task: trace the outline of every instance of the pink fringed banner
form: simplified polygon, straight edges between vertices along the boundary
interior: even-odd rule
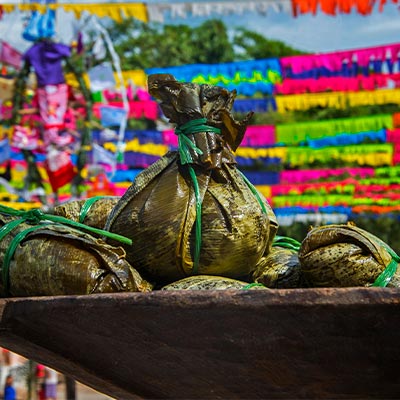
[[[389,143],[395,143],[396,145],[400,145],[400,128],[396,128],[398,129],[388,130],[390,129],[386,130],[386,141]]]
[[[351,191],[353,191],[356,184],[357,184],[357,180],[350,178],[342,181],[332,182],[304,183],[294,184],[285,184],[271,185],[271,195],[273,196],[288,195],[293,194],[314,193],[318,192],[322,190],[324,193],[337,192],[342,192],[346,190],[346,186]]]
[[[128,117],[138,119],[144,117],[153,120],[157,119],[159,114],[158,110],[158,106],[157,102],[153,101],[130,101],[129,104],[129,112]],[[100,107],[105,105],[104,104],[100,103],[96,103],[93,107],[93,112],[96,117],[100,118]],[[106,106],[123,107],[123,102],[110,102],[106,104]]]
[[[391,87],[396,88],[400,87],[400,74],[377,74],[366,77],[367,76],[347,77],[323,77],[316,79],[286,79],[280,84],[275,84],[275,93],[285,95],[292,94],[315,93],[329,91],[336,91],[349,92],[347,91],[374,90],[380,88],[386,88]]]
[[[163,144],[173,147],[178,147],[178,138],[174,131],[175,130],[166,130],[162,132],[162,136]]]
[[[393,165],[397,165],[400,164],[400,142],[398,137],[396,137],[397,142],[393,142]],[[399,132],[400,134],[400,130],[396,130],[398,134]]]
[[[356,197],[374,195],[383,195],[387,197],[390,193],[395,193],[400,196],[400,184],[359,184],[359,181],[353,178],[349,178],[343,181],[310,183],[288,184],[270,185],[271,197],[280,196],[306,194],[328,194],[333,193],[352,194]]]
[[[314,68],[320,68],[324,67],[332,71],[337,71],[341,70],[344,61],[351,62],[356,58],[357,64],[361,67],[367,67],[372,59],[382,61],[389,59],[394,62],[398,59],[398,55],[400,51],[400,43],[388,45],[361,49],[359,49],[312,55],[303,55],[284,57],[280,59],[282,71],[291,67],[292,72],[296,74],[308,71]]]
[[[275,144],[276,140],[275,139],[275,126],[271,126],[265,125],[266,126],[256,125],[248,126],[243,140],[241,144],[243,146],[252,146],[256,147],[263,146],[269,146]]]
[[[339,169],[331,169],[291,171],[282,171],[280,174],[280,182],[288,184],[291,183],[301,183],[320,180],[321,179],[326,179],[330,177],[335,176],[348,175],[352,177],[356,177],[365,178],[374,176],[375,172],[374,168],[341,168]]]

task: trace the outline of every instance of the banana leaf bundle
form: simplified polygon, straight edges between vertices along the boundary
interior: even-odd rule
[[[114,207],[118,202],[120,198],[119,196],[96,196],[81,200],[76,200],[67,202],[54,207],[53,212],[56,215],[64,217],[77,222],[83,223],[89,226],[103,229],[106,223],[108,216]]]
[[[226,290],[230,289],[251,290],[262,290],[267,288],[261,284],[253,283],[249,283],[237,280],[224,277],[216,276],[199,275],[188,277],[183,279],[169,284],[161,288],[161,290]]]
[[[278,226],[275,216],[270,206],[237,168],[234,153],[242,139],[252,114],[247,115],[240,123],[230,115],[236,93],[220,87],[179,82],[170,74],[155,74],[148,77],[149,92],[157,99],[161,101],[160,105],[166,117],[177,126],[175,132],[178,136],[179,150],[168,153],[138,175],[111,213],[106,225],[106,229],[132,239],[132,245],[124,245],[128,259],[145,278],[160,284],[167,284],[192,275],[214,275],[232,278],[239,278],[252,272],[263,255],[268,253]]]
[[[311,287],[343,287],[366,286],[376,286],[380,287],[389,286],[399,287],[400,275],[398,268],[399,257],[387,244],[369,232],[368,232],[349,223],[341,225],[328,225],[312,228],[303,241],[299,253],[299,258],[301,265],[302,273]]]
[[[280,236],[276,236],[273,243],[270,253],[262,258],[258,264],[256,269],[253,274],[253,278],[254,282],[261,283],[269,288],[294,288],[303,287],[305,284],[303,278],[302,279],[301,267],[298,255],[298,251],[301,244],[294,239]]]
[[[126,260],[124,248],[112,246],[104,241],[71,226],[52,222],[53,218],[58,219],[62,217],[43,214],[39,211],[27,212],[15,210],[10,213],[0,213],[0,263],[1,267],[0,282],[0,297],[27,296],[80,295],[98,293],[150,291],[152,288]],[[4,210],[5,206],[0,206],[0,210]]]

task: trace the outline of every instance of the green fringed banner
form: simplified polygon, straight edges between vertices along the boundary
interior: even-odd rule
[[[383,114],[366,117],[336,119],[324,121],[303,122],[281,125],[276,126],[276,143],[292,144],[296,144],[307,139],[318,139],[330,136],[334,136],[340,133],[354,133],[379,130],[383,128],[392,129],[393,127],[393,117],[389,114],[387,115]]]

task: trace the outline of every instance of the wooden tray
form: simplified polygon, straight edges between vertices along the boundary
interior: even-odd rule
[[[389,399],[400,398],[400,289],[362,288],[340,289],[304,289],[257,291],[185,291],[54,297],[1,299],[0,345],[31,359],[48,365],[99,391],[119,399],[157,398],[190,399]]]

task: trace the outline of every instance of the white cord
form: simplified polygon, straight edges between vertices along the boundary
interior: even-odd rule
[[[129,111],[129,105],[127,97],[127,93],[124,81],[120,64],[120,59],[114,48],[113,44],[109,35],[107,31],[99,22],[96,16],[92,15],[92,19],[95,26],[103,36],[111,55],[114,67],[119,78],[122,98],[123,107],[126,113],[120,124],[118,137],[117,150],[121,155],[125,147],[124,139],[125,137],[125,133]]]

